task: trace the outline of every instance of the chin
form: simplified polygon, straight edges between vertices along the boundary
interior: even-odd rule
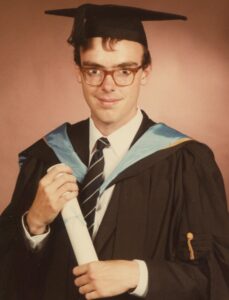
[[[116,123],[115,120],[114,120],[110,118],[100,118],[99,121],[100,123],[106,125],[104,126],[108,126]]]
[[[101,116],[100,114],[100,116],[96,116],[96,118],[94,120],[95,124],[96,124],[105,128],[109,128],[114,126],[116,129],[116,125],[118,125],[119,121],[120,120],[115,119],[115,118],[108,115],[104,116],[106,115]]]
[[[96,114],[96,119],[100,122],[108,125],[113,123],[117,121],[116,120],[115,116],[114,111],[104,110],[105,111],[100,112],[102,113]]]

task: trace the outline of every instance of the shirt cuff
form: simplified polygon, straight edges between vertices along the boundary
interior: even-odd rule
[[[24,232],[25,237],[31,249],[35,250],[36,249],[41,249],[44,244],[45,241],[50,232],[50,227],[48,227],[48,231],[43,234],[36,235],[32,236],[27,229],[25,224],[25,220],[24,219],[28,212],[27,212],[23,214],[21,221],[22,221],[22,225]]]
[[[146,263],[142,260],[133,260],[136,261],[138,263],[139,269],[139,281],[137,287],[131,292],[129,293],[132,295],[144,298],[147,294],[148,290],[148,271]]]

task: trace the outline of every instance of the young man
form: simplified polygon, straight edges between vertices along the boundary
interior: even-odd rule
[[[225,300],[229,298],[229,224],[222,178],[209,148],[162,124],[156,124],[137,107],[140,87],[145,84],[151,71],[150,58],[144,31],[140,20],[186,19],[181,16],[117,6],[84,5],[76,9],[52,11],[50,13],[75,17],[75,22],[69,42],[74,45],[77,79],[82,86],[85,99],[91,111],[90,118],[74,125],[64,124],[20,154],[22,167],[12,201],[1,217],[1,241],[0,248],[1,270],[0,293],[3,299],[71,300],[80,298],[93,299],[115,297],[115,299],[132,299],[140,297],[152,300],[170,299],[191,300],[198,299]],[[77,266],[73,253],[60,213],[66,202],[77,196],[100,261]],[[72,164],[68,158],[73,153],[88,169],[83,179],[77,178],[73,169],[81,166]],[[57,148],[49,141],[58,139]]]

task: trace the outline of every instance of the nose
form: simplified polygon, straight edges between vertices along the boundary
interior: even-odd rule
[[[115,83],[113,77],[112,78],[111,74],[106,74],[102,83],[101,86],[102,89],[107,92],[114,91],[115,89],[116,84]]]

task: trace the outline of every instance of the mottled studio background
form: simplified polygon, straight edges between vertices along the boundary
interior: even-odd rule
[[[229,73],[229,20],[228,16],[229,0],[169,0],[135,1],[89,1],[93,3],[108,3],[132,5],[151,9],[162,10],[183,14],[189,17],[189,22],[146,22],[145,26],[153,59],[153,72],[149,84],[142,89],[140,106],[156,121],[162,121],[207,144],[213,149],[218,163],[223,173],[226,189],[229,196],[229,131],[228,118],[229,106],[228,101],[229,87],[228,83]],[[0,176],[0,211],[9,203],[18,172],[17,153],[25,148],[59,124],[66,121],[75,122],[87,116],[88,112],[78,85],[75,79],[74,68],[72,61],[72,50],[65,41],[69,34],[71,27],[71,19],[49,16],[43,14],[44,9],[49,9],[76,6],[86,2],[69,0],[40,0],[36,1],[26,0],[10,0],[0,2],[0,91],[1,95],[0,126],[0,135],[1,139],[0,148],[1,161]]]

